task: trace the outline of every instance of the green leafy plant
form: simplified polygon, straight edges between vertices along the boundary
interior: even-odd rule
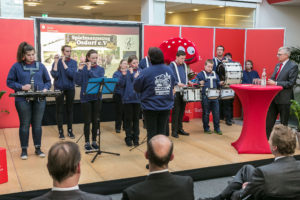
[[[294,47],[291,48],[291,52],[290,59],[292,60],[298,64],[300,64],[300,48]]]
[[[292,113],[296,116],[298,124],[297,122],[297,125],[299,131],[300,117],[300,104],[295,100],[291,100],[291,105],[290,109]]]
[[[7,91],[2,91],[4,90],[0,91],[0,100],[2,97],[6,92]],[[2,108],[1,112],[9,113],[9,111],[5,109],[4,111]]]

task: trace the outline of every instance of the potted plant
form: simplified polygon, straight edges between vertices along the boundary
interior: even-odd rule
[[[292,114],[294,114],[295,117],[296,115],[297,123],[297,127],[296,131],[299,147],[300,149],[300,131],[299,133],[300,129],[300,104],[295,100],[291,100],[291,105],[290,109]]]
[[[2,97],[6,92],[7,91],[2,91],[4,90],[0,91],[0,100]],[[1,112],[8,113],[9,113],[9,111],[5,109],[3,109],[5,110],[1,109]]]

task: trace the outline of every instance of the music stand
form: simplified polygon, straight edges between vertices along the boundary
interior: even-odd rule
[[[118,81],[118,79],[116,78],[106,78],[100,77],[102,78],[90,78],[86,89],[86,94],[91,94],[89,95],[96,94],[97,94],[97,101],[102,101],[98,99],[100,96],[101,98],[102,94],[112,94],[114,91],[114,89]],[[104,151],[101,150],[100,139],[101,134],[100,130],[100,126],[99,124],[99,128],[97,131],[99,132],[98,141],[99,149],[88,152],[86,152],[87,154],[97,152],[91,162],[93,163],[97,157],[99,155],[103,153],[110,154],[118,156],[120,156],[120,154],[118,153],[116,153]],[[98,118],[98,123],[100,123],[100,118]]]

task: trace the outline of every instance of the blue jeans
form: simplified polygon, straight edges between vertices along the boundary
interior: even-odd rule
[[[24,149],[28,147],[29,134],[30,124],[32,125],[32,134],[34,145],[37,148],[41,146],[42,128],[41,129],[43,115],[45,109],[46,103],[45,99],[40,101],[28,101],[30,102],[25,101],[15,102],[15,104],[19,117],[20,124],[19,133],[19,137],[21,145],[21,148]]]
[[[213,99],[215,100],[208,99],[206,95],[202,95],[202,118],[204,131],[208,131],[210,127],[209,126],[209,115],[210,111],[212,111],[214,128],[215,131],[220,131],[219,120],[219,104],[218,99]]]

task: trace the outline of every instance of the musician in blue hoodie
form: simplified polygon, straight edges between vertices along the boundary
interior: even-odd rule
[[[145,57],[140,61],[138,66],[140,67],[138,68],[142,70],[147,68],[151,66],[152,65],[150,60],[148,56]]]
[[[175,91],[176,91],[174,99],[174,107],[172,111],[172,136],[176,138],[179,138],[178,134],[184,135],[188,136],[190,134],[183,130],[183,127],[182,122],[185,110],[186,103],[183,99],[182,90],[182,88],[187,86],[189,82],[188,80],[187,73],[188,75],[187,66],[185,63],[186,54],[183,50],[179,50],[176,55],[176,60],[170,63],[170,66],[173,71],[173,73],[175,77]]]
[[[135,146],[139,145],[139,127],[140,105],[140,94],[136,93],[133,87],[134,78],[135,79],[136,79],[140,73],[138,67],[138,60],[136,56],[132,55],[133,56],[129,56],[128,61],[129,68],[126,74],[122,76],[120,83],[120,85],[123,89],[122,94],[123,94],[122,99],[124,107],[125,127],[125,134],[126,132],[125,142],[127,146],[132,146],[132,142]]]
[[[153,47],[149,49],[148,54],[152,65],[148,68],[142,70],[138,77],[134,81],[134,87],[135,91],[141,94],[141,100],[142,108],[144,112],[147,126],[147,137],[148,141],[154,136],[158,134],[165,134],[166,130],[167,122],[168,124],[170,110],[173,108],[174,100],[173,94],[173,90],[175,83],[175,78],[172,69],[164,64],[164,57],[162,52],[158,47]]]
[[[216,89],[220,87],[224,82],[222,81],[220,82],[219,78],[215,71],[213,71],[213,64],[214,64],[212,59],[208,59],[205,63],[205,70],[204,70],[199,73],[198,74],[196,78],[198,83],[203,86],[202,91],[202,117],[204,132],[208,134],[212,133],[209,126],[209,114],[211,110],[213,115],[214,132],[217,134],[222,135],[222,133],[220,129],[219,120],[219,104],[218,97],[215,98],[217,99],[210,99],[209,95],[207,90],[212,89]]]
[[[54,89],[62,91],[62,94],[56,97],[56,117],[60,139],[65,139],[64,135],[63,126],[64,102],[64,96],[66,99],[66,111],[68,136],[74,140],[75,137],[72,131],[73,113],[73,104],[75,93],[74,75],[77,70],[77,61],[70,58],[71,52],[71,46],[67,45],[63,45],[61,49],[62,55],[60,59],[58,54],[54,58],[54,62],[52,66],[51,75],[54,79]]]
[[[245,63],[245,70],[243,71],[242,84],[251,84],[253,83],[253,79],[258,79],[260,78],[257,72],[258,71],[253,70],[253,62],[251,60],[247,60]]]
[[[23,41],[18,47],[17,56],[17,61],[11,68],[8,75],[7,80],[7,86],[12,89],[16,92],[21,91],[43,91],[45,92],[50,89],[51,85],[51,81],[47,70],[45,66],[41,63],[35,61],[35,51],[34,47],[29,44]],[[41,157],[45,157],[45,154],[41,151],[42,125],[42,120],[44,112],[46,105],[46,101],[43,99],[39,99],[27,100],[23,97],[15,97],[15,103],[16,109],[18,113],[20,123],[19,132],[19,137],[21,145],[22,151],[21,155],[21,159],[26,160],[28,157],[27,150],[28,146],[30,123],[32,126],[32,133],[33,141],[35,148],[35,154]],[[31,88],[31,80],[35,81],[34,82],[34,88]]]
[[[94,148],[95,150],[100,149],[96,141],[97,133],[100,129],[100,119],[101,101],[100,103],[101,95],[99,98],[97,94],[86,94],[86,90],[88,83],[89,78],[97,78],[104,77],[105,72],[104,68],[97,65],[98,54],[96,50],[91,49],[87,52],[86,57],[85,63],[79,63],[78,70],[75,75],[75,83],[81,86],[80,99],[82,106],[83,115],[84,119],[84,127],[85,145],[84,147],[86,152],[90,152]],[[92,121],[92,145],[90,145],[90,124]]]
[[[115,90],[113,96],[113,98],[115,102],[116,117],[115,122],[115,129],[116,133],[120,133],[121,132],[122,120],[123,122],[123,129],[125,128],[124,123],[124,116],[122,98],[122,89],[120,86],[121,77],[127,73],[128,63],[127,65],[127,60],[123,59],[120,62],[120,64],[118,70],[113,74],[113,78],[118,78],[118,82],[116,85]]]

